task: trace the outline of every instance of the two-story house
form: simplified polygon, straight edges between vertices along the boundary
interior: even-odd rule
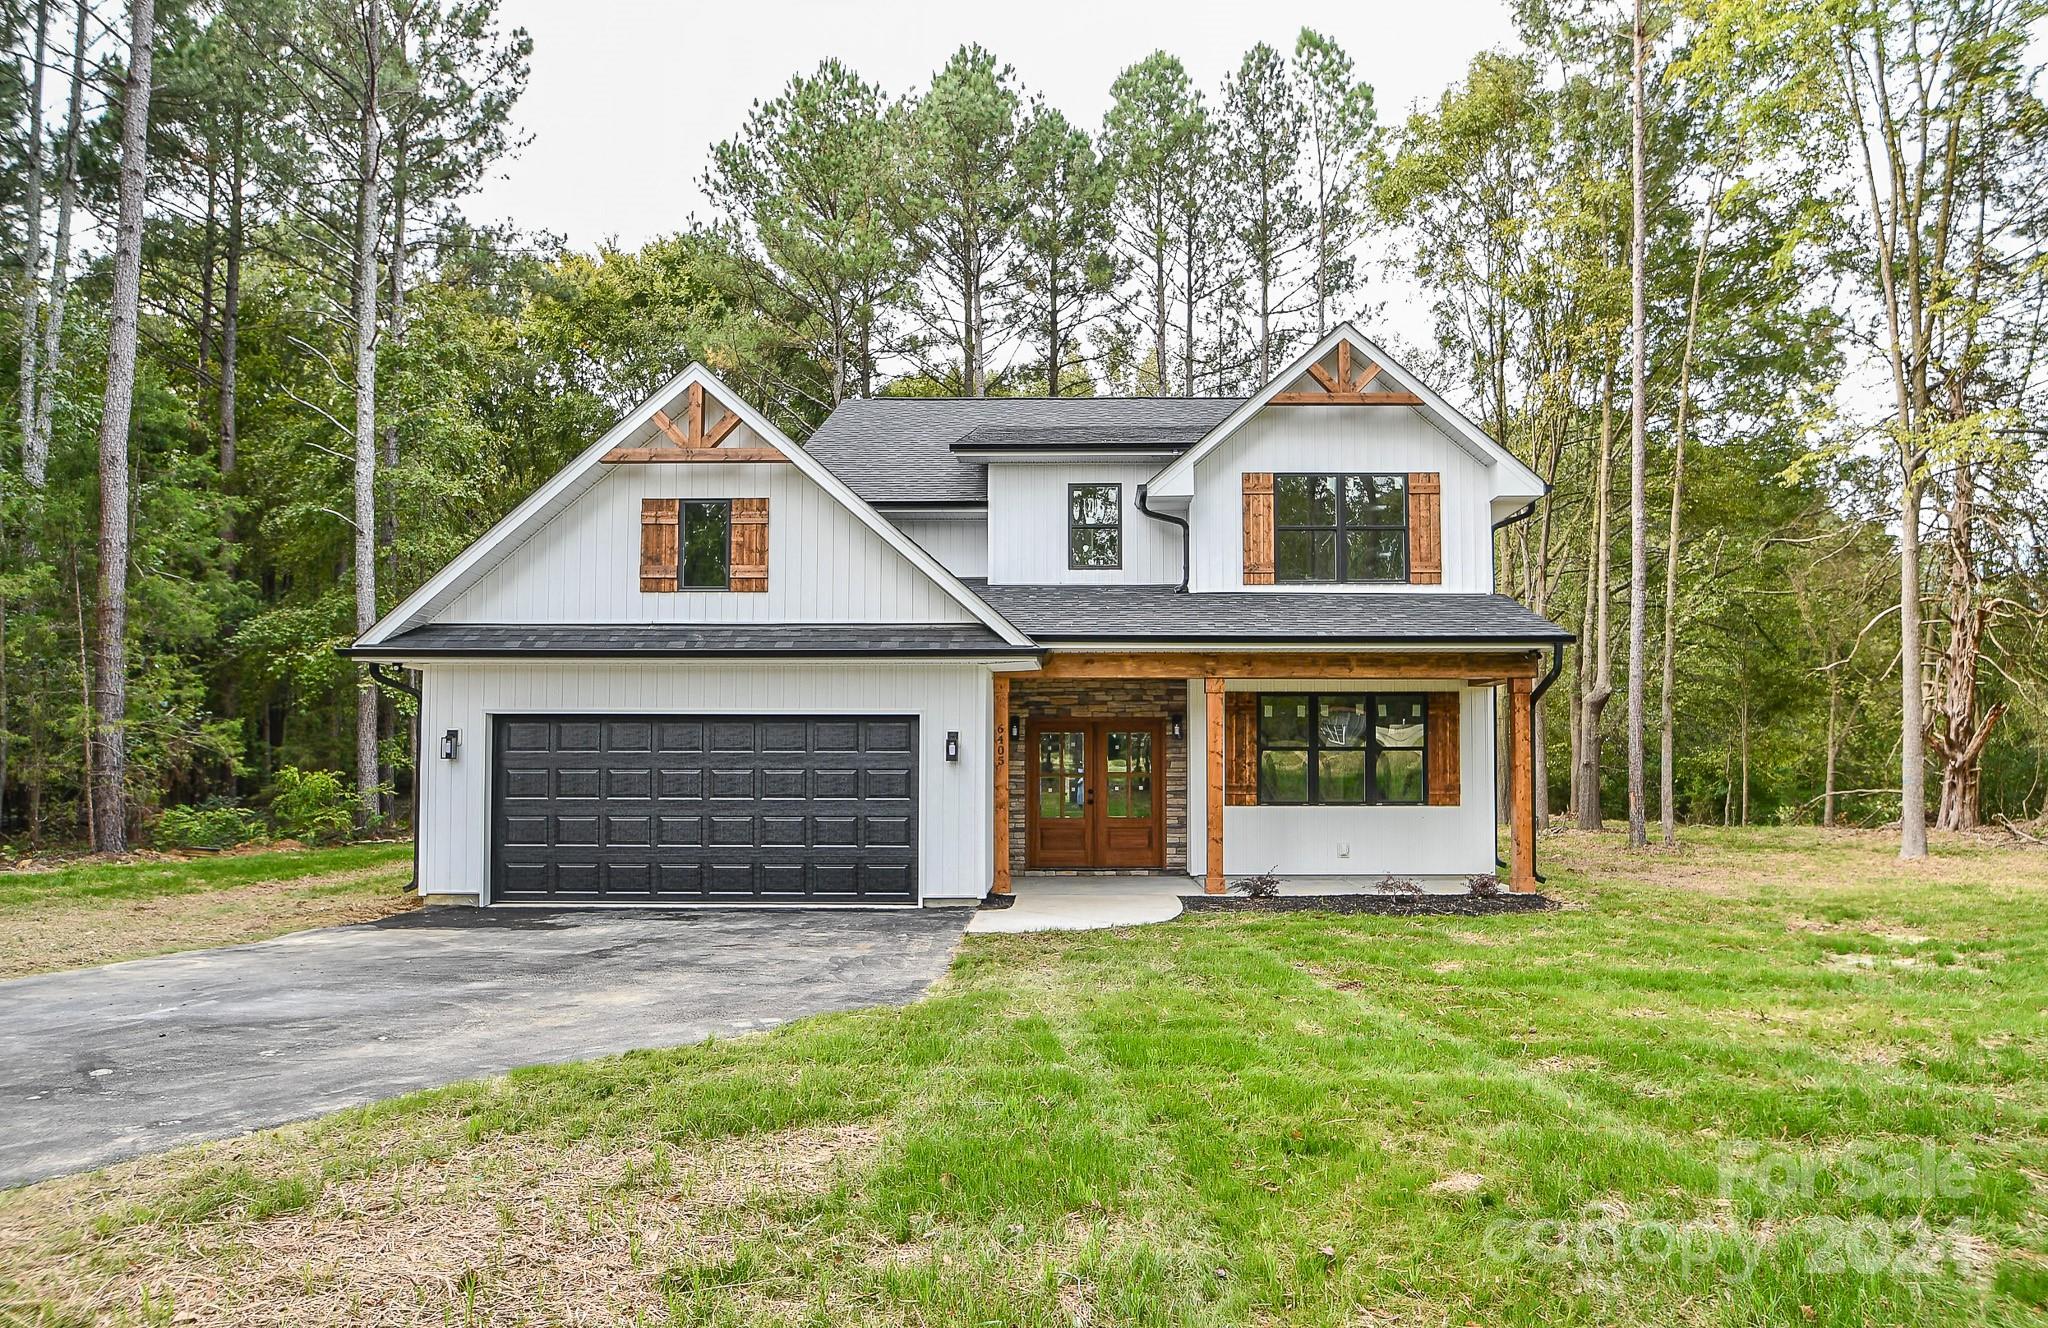
[[[1527,514],[1544,487],[1533,472],[1347,323],[1249,398],[849,400],[801,448],[697,365],[622,420],[361,638],[351,656],[417,670],[423,699],[419,887],[428,898],[467,902],[878,904],[972,902],[1037,872],[1185,873],[1213,892],[1252,872],[1458,880],[1496,870],[1496,755],[1506,750],[1511,887],[1535,888],[1530,715],[1569,635],[1494,589],[1493,531]]]

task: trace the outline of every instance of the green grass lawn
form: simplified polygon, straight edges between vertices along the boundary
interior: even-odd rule
[[[184,949],[257,940],[299,929],[367,919],[413,906],[413,899],[401,890],[412,874],[410,843],[377,843],[329,849],[287,849],[116,862],[88,861],[49,870],[0,872],[0,979]]]
[[[874,1324],[1931,1324],[2048,1323],[2048,853],[1943,841],[1932,864],[1901,868],[1880,836],[1697,831],[1683,854],[1629,857],[1604,837],[1545,840],[1545,867],[1565,910],[1477,919],[1219,915],[1112,933],[969,938],[949,978],[914,1007],[804,1020],[762,1037],[521,1073],[0,1196],[0,1322],[94,1322]]]

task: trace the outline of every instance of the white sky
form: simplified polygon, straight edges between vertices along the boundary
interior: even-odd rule
[[[1457,77],[1475,52],[1511,41],[1507,0],[1436,0],[1428,4],[1313,4],[1282,0],[1183,0],[1175,4],[1058,0],[989,4],[912,0],[838,4],[825,0],[503,0],[503,24],[525,27],[535,40],[530,81],[515,118],[533,140],[468,202],[470,216],[566,235],[571,246],[587,249],[610,236],[633,248],[705,211],[698,185],[710,144],[736,132],[753,101],[776,94],[791,76],[833,55],[896,95],[921,87],[960,43],[976,40],[1016,68],[1021,83],[1091,131],[1099,126],[1114,76],[1156,48],[1177,54],[1213,101],[1224,74],[1259,39],[1290,53],[1300,27],[1313,25],[1342,44],[1375,90],[1382,123],[1398,119],[1417,99],[1432,99]]]

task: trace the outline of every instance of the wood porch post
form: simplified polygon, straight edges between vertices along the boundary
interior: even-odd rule
[[[1508,681],[1509,710],[1508,741],[1511,860],[1510,890],[1517,892],[1534,892],[1538,887],[1535,872],[1534,849],[1534,796],[1531,740],[1532,724],[1532,679],[1515,676]]]
[[[1205,765],[1206,769],[1206,859],[1205,894],[1225,894],[1223,858],[1226,754],[1225,749],[1225,679],[1211,675],[1205,679],[1206,721]]]
[[[1008,734],[1011,678],[1005,673],[995,673],[993,677],[993,733],[992,737],[993,771],[993,823],[992,895],[1008,895],[1012,893],[1010,854],[1010,755]]]

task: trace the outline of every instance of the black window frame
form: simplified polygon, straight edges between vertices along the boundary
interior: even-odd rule
[[[678,502],[676,582],[677,591],[709,592],[730,591],[732,560],[732,498],[680,498]],[[724,514],[724,539],[721,580],[715,584],[693,585],[686,579],[689,563],[689,512],[692,507],[719,507]]]
[[[1407,584],[1412,566],[1412,497],[1406,472],[1287,472],[1274,475],[1274,579],[1276,584]],[[1346,518],[1346,480],[1399,481],[1402,494],[1402,520],[1398,527],[1382,523],[1350,524]],[[1281,572],[1280,544],[1283,532],[1330,532],[1334,543],[1333,577],[1286,577]],[[1401,563],[1398,575],[1383,577],[1351,576],[1348,568],[1349,532],[1400,530]],[[1281,522],[1280,485],[1284,480],[1327,480],[1332,486],[1334,512],[1332,525],[1288,523]]]
[[[1103,571],[1122,570],[1122,531],[1123,525],[1122,482],[1070,482],[1067,487],[1067,527],[1068,569],[1078,571]],[[1076,522],[1075,505],[1076,492],[1082,489],[1107,489],[1112,491],[1113,506],[1116,516],[1113,524],[1089,523]],[[1115,560],[1107,563],[1082,563],[1076,561],[1074,537],[1077,530],[1114,531]]]
[[[1369,806],[1416,807],[1429,805],[1429,693],[1397,691],[1331,691],[1257,692],[1254,731],[1258,806]],[[1320,756],[1326,751],[1358,751],[1363,753],[1362,797],[1359,801],[1329,800],[1320,796]],[[1306,742],[1301,746],[1268,744],[1264,723],[1264,707],[1267,697],[1306,698],[1309,704]],[[1357,701],[1366,717],[1363,739],[1359,747],[1324,747],[1322,740],[1320,719],[1323,699],[1332,697]],[[1376,776],[1379,755],[1388,751],[1418,752],[1422,758],[1417,795],[1413,800],[1396,800],[1380,797]],[[1422,741],[1420,747],[1384,745],[1378,740],[1377,708],[1379,701],[1396,699],[1416,703],[1421,711]],[[1305,798],[1298,801],[1269,797],[1264,756],[1269,751],[1305,752]]]

